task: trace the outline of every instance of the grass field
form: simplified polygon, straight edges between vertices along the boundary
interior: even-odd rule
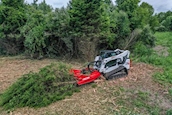
[[[156,33],[155,36],[157,37],[156,46],[158,46],[152,54],[139,57],[138,62],[133,62],[128,76],[120,79],[107,81],[101,80],[98,82],[82,86],[80,88],[81,91],[69,97],[67,97],[63,100],[55,102],[51,104],[46,107],[38,108],[31,108],[27,107],[10,110],[4,110],[1,106],[0,111],[0,115],[62,115],[66,115],[70,114],[75,115],[133,115],[137,114],[142,115],[171,115],[172,113],[172,68],[171,70],[172,64],[172,33],[168,32],[161,33]],[[12,84],[19,78],[30,71],[37,72],[41,68],[45,66],[58,61],[59,60],[52,60],[48,59],[40,60],[18,59],[14,58],[0,57],[0,95]],[[74,68],[82,68],[81,63],[73,62],[66,62]],[[164,51],[167,51],[168,55],[163,54]]]

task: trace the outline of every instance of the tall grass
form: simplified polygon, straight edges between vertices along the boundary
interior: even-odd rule
[[[172,32],[159,32],[155,34],[155,35],[157,39],[156,43],[157,45],[161,45],[168,48],[168,53],[170,54],[166,57],[160,57],[160,61],[164,71],[163,73],[156,73],[154,76],[154,78],[158,79],[160,81],[165,81],[163,82],[172,84]]]
[[[156,41],[156,45],[160,45],[167,48],[168,50],[169,55],[165,57],[166,56],[163,56],[157,55],[157,53],[151,49],[144,49],[146,48],[140,45],[138,47],[140,51],[141,53],[142,51],[142,55],[136,56],[139,60],[139,61],[147,63],[152,64],[155,66],[161,67],[163,69],[163,73],[157,72],[154,76],[155,79],[162,83],[168,83],[172,84],[172,32],[157,32],[156,34],[155,32]],[[137,53],[136,51],[135,55]]]

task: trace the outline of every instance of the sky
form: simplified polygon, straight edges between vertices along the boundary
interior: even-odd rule
[[[164,12],[169,11],[167,10],[171,10],[172,12],[172,0],[141,0],[141,2],[146,2],[153,6],[153,7],[155,11],[155,13]],[[66,7],[68,2],[70,1],[68,0],[46,0],[46,3],[50,5],[54,8],[60,8],[64,6],[65,7]],[[24,0],[28,3],[32,3],[34,1],[32,0]],[[38,4],[39,3],[44,0],[38,0]],[[113,0],[114,3],[115,0]]]

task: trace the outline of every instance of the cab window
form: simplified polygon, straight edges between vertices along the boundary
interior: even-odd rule
[[[107,67],[111,67],[116,65],[117,61],[117,59],[113,60],[112,60],[106,63],[105,68]]]

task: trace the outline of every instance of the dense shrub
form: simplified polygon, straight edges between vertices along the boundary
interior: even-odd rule
[[[23,52],[24,48],[23,42],[24,40],[23,36],[20,33],[20,29],[24,24],[25,26],[26,18],[26,17],[24,5],[24,0],[15,0],[11,1],[7,0],[2,0],[4,1],[0,2],[0,50],[4,50],[2,51],[4,52],[0,51],[3,54],[12,55],[16,55]]]
[[[166,115],[171,115],[172,113],[172,109],[169,109],[166,113]]]
[[[153,50],[150,48],[149,48],[142,43],[143,42],[139,42],[135,44],[133,52],[136,56],[143,56],[148,55],[148,57],[151,53],[152,55]]]
[[[162,32],[166,31],[166,30],[165,26],[161,25],[160,26],[156,28],[156,31]]]
[[[69,83],[69,81],[73,81],[73,77],[69,74],[69,67],[63,63],[59,63],[57,64],[52,64],[43,68],[38,72],[40,73],[34,73],[32,72],[28,74],[24,75],[19,79],[11,86],[1,95],[0,96],[0,106],[2,106],[5,108],[3,109],[8,109],[22,107],[28,106],[31,107],[40,107],[48,105],[55,101],[63,99],[67,96],[69,96],[73,94],[73,92],[77,91],[76,86],[73,84]]]
[[[171,31],[172,29],[172,16],[167,16],[169,17],[165,17],[167,18],[161,22],[161,26],[162,24],[165,28],[166,27],[167,32],[168,31]]]
[[[150,25],[149,27],[148,25],[144,27],[139,37],[139,41],[142,41],[143,44],[147,46],[151,46],[151,47],[155,45],[155,36],[154,36],[150,27]]]

